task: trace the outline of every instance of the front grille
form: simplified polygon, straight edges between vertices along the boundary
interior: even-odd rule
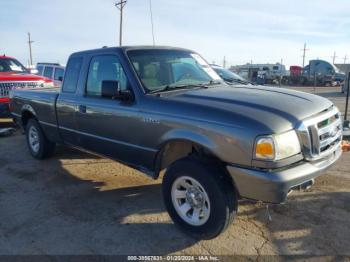
[[[340,113],[336,107],[331,107],[331,108],[310,119],[305,120],[298,129],[299,136],[301,140],[304,155],[307,160],[316,160],[327,156],[340,146],[342,138],[342,122],[341,118]]]
[[[9,96],[9,92],[14,89],[24,89],[42,87],[44,83],[40,82],[30,81],[23,81],[21,82],[0,82],[0,98],[7,97]]]

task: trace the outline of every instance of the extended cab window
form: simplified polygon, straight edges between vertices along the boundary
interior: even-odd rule
[[[127,89],[127,79],[123,69],[117,57],[112,55],[105,55],[93,57],[90,64],[87,82],[86,89],[86,94],[93,96],[101,96],[101,88],[103,80],[109,80],[118,81],[121,90]]]
[[[76,58],[71,58],[68,63],[66,70],[65,79],[62,88],[62,92],[75,93],[77,86],[78,81],[81,67],[82,63],[82,58],[78,57],[74,57]]]
[[[51,79],[52,77],[53,71],[53,67],[50,67],[46,66],[44,70],[44,72],[43,76]]]

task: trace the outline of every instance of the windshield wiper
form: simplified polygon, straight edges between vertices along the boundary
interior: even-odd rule
[[[157,89],[153,90],[147,93],[152,94],[162,92],[171,91],[181,89],[185,89],[198,88],[210,88],[207,86],[211,83],[206,83],[202,84],[193,84],[175,85],[167,85],[164,87]]]
[[[208,85],[206,86],[210,85],[209,86],[222,84],[222,81],[220,81],[210,80],[209,82],[204,85]]]

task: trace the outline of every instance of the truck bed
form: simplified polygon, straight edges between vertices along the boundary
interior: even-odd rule
[[[42,127],[46,132],[45,133],[55,137],[58,133],[57,126],[57,118],[55,106],[57,98],[59,94],[59,89],[53,88],[39,89],[13,90],[10,94],[12,114],[16,120],[16,121],[20,121],[22,115],[22,111],[27,109],[35,115]]]

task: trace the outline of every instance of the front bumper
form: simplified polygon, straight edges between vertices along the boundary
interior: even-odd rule
[[[10,118],[12,117],[10,113],[9,106],[9,104],[7,103],[0,103],[0,118]]]
[[[275,171],[274,170],[264,171],[253,169],[249,169],[228,165],[227,169],[234,181],[236,187],[241,197],[272,203],[281,203],[285,201],[290,190],[311,180],[320,175],[324,171],[335,163],[340,157],[342,153],[341,147],[337,147],[334,151],[325,158],[319,160],[314,162],[304,162],[296,166]]]

